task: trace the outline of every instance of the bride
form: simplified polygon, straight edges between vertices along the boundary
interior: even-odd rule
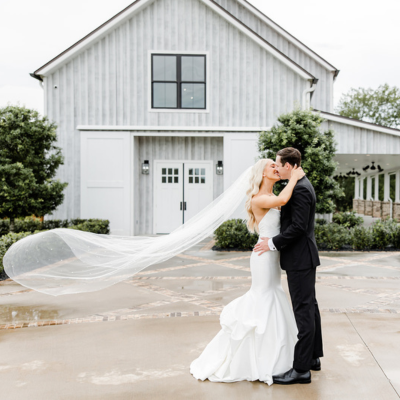
[[[220,317],[221,329],[206,347],[201,355],[191,363],[190,372],[196,378],[202,380],[208,379],[213,382],[233,382],[245,380],[252,381],[259,380],[269,385],[273,383],[272,376],[286,371],[292,367],[294,349],[297,339],[297,329],[292,310],[281,285],[281,274],[278,251],[264,253],[259,255],[253,251],[250,258],[250,265],[252,280],[251,288],[247,293],[228,304],[223,310]],[[250,176],[250,187],[247,191],[246,209],[248,214],[248,227],[250,231],[257,230],[261,237],[273,237],[280,233],[280,207],[289,201],[297,181],[305,175],[301,168],[295,168],[285,189],[277,197],[273,193],[273,185],[280,180],[274,161],[267,159],[261,159],[253,167]]]

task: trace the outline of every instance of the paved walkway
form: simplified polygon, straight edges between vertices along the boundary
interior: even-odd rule
[[[191,362],[219,330],[219,315],[224,305],[247,291],[250,286],[249,261],[250,253],[231,252],[219,253],[209,250],[211,244],[204,242],[179,256],[145,270],[131,279],[104,290],[93,293],[52,297],[28,290],[11,281],[0,282],[0,364],[1,398],[13,400],[24,399],[112,399],[281,399],[290,400],[371,399],[394,400],[400,397],[400,253],[373,252],[369,253],[320,253],[322,265],[317,271],[317,294],[322,315],[325,356],[322,360],[322,371],[312,373],[312,385],[269,386],[259,382],[244,382],[225,384],[196,381],[187,370]],[[287,291],[286,276],[282,274],[282,284]]]

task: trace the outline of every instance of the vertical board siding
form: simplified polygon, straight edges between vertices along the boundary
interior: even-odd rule
[[[134,224],[135,228],[135,234],[149,234],[153,232],[153,189],[154,177],[153,173],[155,160],[213,160],[213,198],[219,197],[223,190],[223,176],[215,175],[215,165],[219,160],[223,160],[223,138],[199,137],[170,137],[144,136],[135,138],[135,148],[136,156],[134,161],[135,177],[135,189],[134,208],[135,220]],[[140,174],[142,164],[144,160],[149,160],[151,172],[148,176]]]
[[[313,75],[319,80],[311,102],[313,107],[323,111],[332,112],[332,106],[331,102],[332,98],[332,88],[330,82],[333,78],[333,74],[303,51],[291,43],[285,38],[255,15],[240,4],[235,0],[214,0],[230,13],[242,21],[250,28],[261,36],[271,44],[298,64]]]
[[[331,121],[323,125],[323,128],[328,127],[334,131],[337,144],[337,154],[400,154],[400,137],[349,125]]]

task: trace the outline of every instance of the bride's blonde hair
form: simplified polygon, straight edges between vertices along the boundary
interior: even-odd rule
[[[261,159],[252,167],[250,179],[249,187],[246,193],[247,199],[245,205],[246,210],[248,215],[247,224],[248,230],[251,232],[258,232],[258,226],[254,214],[252,210],[252,200],[253,196],[259,192],[260,188],[263,178],[263,173],[266,166],[269,162],[274,162],[270,159]]]

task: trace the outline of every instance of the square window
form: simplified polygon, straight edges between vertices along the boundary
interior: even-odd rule
[[[193,183],[193,177],[189,177],[189,183]]]
[[[178,169],[174,169],[174,175],[179,175],[179,173]]]
[[[201,175],[205,175],[205,168],[202,168],[201,171]]]
[[[204,184],[205,184],[205,177],[201,177],[201,183]]]
[[[195,171],[195,175],[199,175],[199,169],[196,168]]]
[[[172,175],[172,168],[168,168],[168,175]]]
[[[174,183],[179,183],[178,180],[179,179],[176,175],[174,178]]]
[[[168,177],[168,183],[172,183],[172,176],[170,177]]]
[[[166,175],[166,168],[162,168],[162,174],[165,175]]]
[[[199,177],[195,177],[195,183],[199,183]]]
[[[162,183],[166,183],[166,177],[164,177],[166,176],[162,177]]]

